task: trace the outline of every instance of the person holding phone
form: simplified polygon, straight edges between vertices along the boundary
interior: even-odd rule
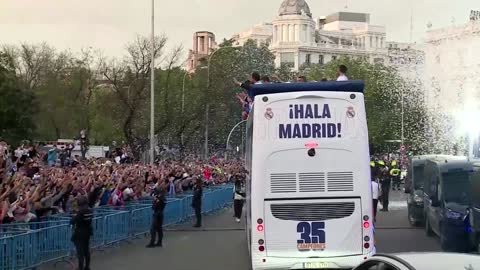
[[[157,185],[153,193],[153,197],[154,197],[152,206],[153,214],[151,228],[151,238],[150,243],[145,247],[149,248],[158,247],[162,247],[163,243],[163,229],[164,211],[167,201],[165,191],[161,185]],[[158,240],[156,239],[158,234]]]

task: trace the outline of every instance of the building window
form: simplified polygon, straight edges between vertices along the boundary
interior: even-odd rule
[[[337,59],[337,56],[333,56],[331,57],[332,61],[333,61]]]
[[[306,42],[307,40],[307,25],[302,25],[301,40],[301,41]]]
[[[319,55],[319,59],[318,63],[321,65],[325,64],[324,63],[324,55]]]
[[[308,65],[311,64],[311,54],[306,54],[305,63],[306,64]]]
[[[280,55],[280,59],[282,64],[293,64],[295,63],[295,59],[294,53],[281,53]]]
[[[200,51],[203,52],[205,51],[205,37],[200,37]]]

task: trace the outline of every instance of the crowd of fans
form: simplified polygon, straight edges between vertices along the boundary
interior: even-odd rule
[[[242,106],[242,117],[244,120],[248,119],[250,112],[251,108],[253,105],[253,99],[249,95],[248,91],[252,85],[259,84],[279,83],[283,83],[281,79],[278,78],[278,76],[274,75],[270,78],[270,77],[266,75],[262,76],[257,72],[253,72],[248,80],[241,82],[234,78],[235,85],[244,89],[244,91],[236,94],[236,97]],[[337,77],[336,81],[347,81],[349,80],[347,76],[348,68],[344,65],[339,65],[337,73]],[[299,74],[296,78],[296,83],[307,83],[307,77]],[[328,79],[324,78],[319,81],[328,81]],[[290,83],[289,81],[285,83]]]
[[[244,173],[241,161],[231,161],[227,162],[219,158],[213,158],[208,162],[201,161],[193,157],[187,157],[180,161],[161,161],[154,165],[145,165],[133,162],[127,163],[118,163],[113,159],[102,158],[89,160],[76,159],[72,162],[61,162],[59,153],[61,150],[54,148],[39,152],[34,146],[22,147],[13,151],[5,142],[0,140],[0,224],[16,222],[32,222],[56,213],[72,213],[77,207],[77,198],[84,196],[88,199],[89,206],[93,207],[109,205],[114,206],[122,206],[128,202],[149,196],[157,186],[161,186],[172,196],[190,190],[198,180],[203,181],[204,186],[225,184],[236,176]]]

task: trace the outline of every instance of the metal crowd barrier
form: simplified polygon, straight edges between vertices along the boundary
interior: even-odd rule
[[[74,246],[71,241],[72,229],[70,223],[71,215],[58,214],[32,223],[17,223],[0,225],[0,270],[17,270],[32,269],[44,263],[69,258],[74,254]],[[120,207],[100,207],[94,209],[95,215],[93,222],[93,236],[91,240],[91,249],[97,249],[107,247],[119,242],[130,239],[149,232],[152,218],[151,202],[152,198],[147,197]],[[192,199],[191,192],[169,197],[164,214],[164,225],[170,225],[185,221],[194,215],[191,207]],[[232,185],[226,185],[209,188],[204,190],[202,201],[202,213],[208,213],[222,208],[232,203],[233,189]]]

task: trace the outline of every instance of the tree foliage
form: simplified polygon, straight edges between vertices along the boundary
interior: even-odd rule
[[[329,80],[333,80],[337,77],[338,67],[341,63],[348,67],[348,76],[350,80],[361,80],[365,82],[365,97],[370,143],[379,151],[387,150],[390,145],[385,141],[394,140],[401,140],[402,96],[403,94],[404,116],[404,137],[406,144],[420,152],[425,150],[426,145],[425,134],[425,129],[427,113],[424,104],[423,95],[418,82],[409,81],[401,77],[395,68],[386,66],[380,63],[372,64],[361,58],[355,58],[342,57],[325,65],[314,65],[304,69],[308,79],[318,81],[324,78]],[[399,145],[393,145],[394,149]]]
[[[137,158],[148,147],[150,112],[151,43],[149,39],[139,36],[126,46],[126,55],[122,58],[105,58],[102,53],[90,48],[74,54],[68,51],[59,51],[46,44],[23,44],[19,46],[2,46],[0,67],[0,136],[15,141],[23,139],[48,140],[78,137],[79,130],[86,129],[92,144],[108,145],[113,141],[124,141],[131,145]],[[302,66],[300,72],[292,72],[288,65],[274,69],[274,56],[266,46],[250,41],[239,47],[234,47],[230,40],[225,40],[201,65],[194,74],[187,74],[182,66],[183,47],[177,46],[167,53],[164,48],[167,42],[166,36],[159,36],[154,40],[155,54],[155,131],[159,145],[181,145],[200,154],[203,148],[205,127],[209,128],[209,144],[212,149],[224,148],[227,137],[232,127],[241,120],[241,107],[234,95],[242,90],[233,83],[234,78],[241,81],[247,79],[254,70],[263,75],[276,75],[284,81],[293,81],[299,75],[305,75],[309,81],[334,80],[337,76],[338,64],[345,64],[349,69],[348,75],[350,79],[366,81],[365,96],[370,142],[378,148],[386,148],[385,140],[399,140],[401,136],[401,102],[403,93],[404,101],[405,141],[412,147],[422,151],[428,144],[425,140],[426,115],[418,82],[410,82],[403,79],[395,69],[381,64],[371,64],[362,59],[340,58],[325,65],[314,64]],[[232,136],[232,146],[241,145],[242,133],[239,128]],[[206,122],[208,106],[208,122]]]
[[[22,140],[31,136],[35,126],[33,120],[34,106],[35,108],[34,97],[30,91],[21,89],[17,86],[13,63],[10,60],[4,53],[0,53],[0,136],[5,139],[14,143],[18,143]]]
[[[22,89],[25,96],[21,96],[13,90],[9,91],[8,104],[20,109],[19,102],[24,99],[28,99],[25,112],[31,112],[32,122],[14,121],[22,130],[15,131],[19,139],[52,140],[78,137],[80,130],[86,129],[91,143],[95,144],[110,145],[113,140],[130,144],[137,158],[148,147],[150,114],[150,80],[151,70],[150,39],[139,36],[126,46],[126,55],[122,58],[106,58],[101,53],[90,48],[74,54],[68,51],[59,51],[47,44],[23,44],[19,46],[3,46],[1,50],[9,64],[10,79],[7,84],[13,89]],[[248,42],[242,47],[232,47],[232,42],[225,41],[211,59],[210,68],[207,69],[208,59],[204,59],[204,67],[198,68],[196,73],[188,75],[182,67],[183,48],[178,46],[167,52],[164,50],[167,40],[164,35],[155,38],[155,133],[160,145],[184,144],[186,148],[200,153],[203,148],[206,104],[210,105],[208,126],[210,130],[210,144],[213,149],[223,146],[230,130],[241,118],[241,108],[234,96],[240,89],[233,84],[233,78],[246,79],[253,70],[265,74],[274,74],[274,57],[265,45],[258,46],[253,42]],[[241,140],[241,132],[236,132],[232,138],[238,145]],[[34,99],[39,107],[30,105]],[[2,136],[7,137],[7,131],[2,130]],[[1,108],[7,110],[7,105]]]

